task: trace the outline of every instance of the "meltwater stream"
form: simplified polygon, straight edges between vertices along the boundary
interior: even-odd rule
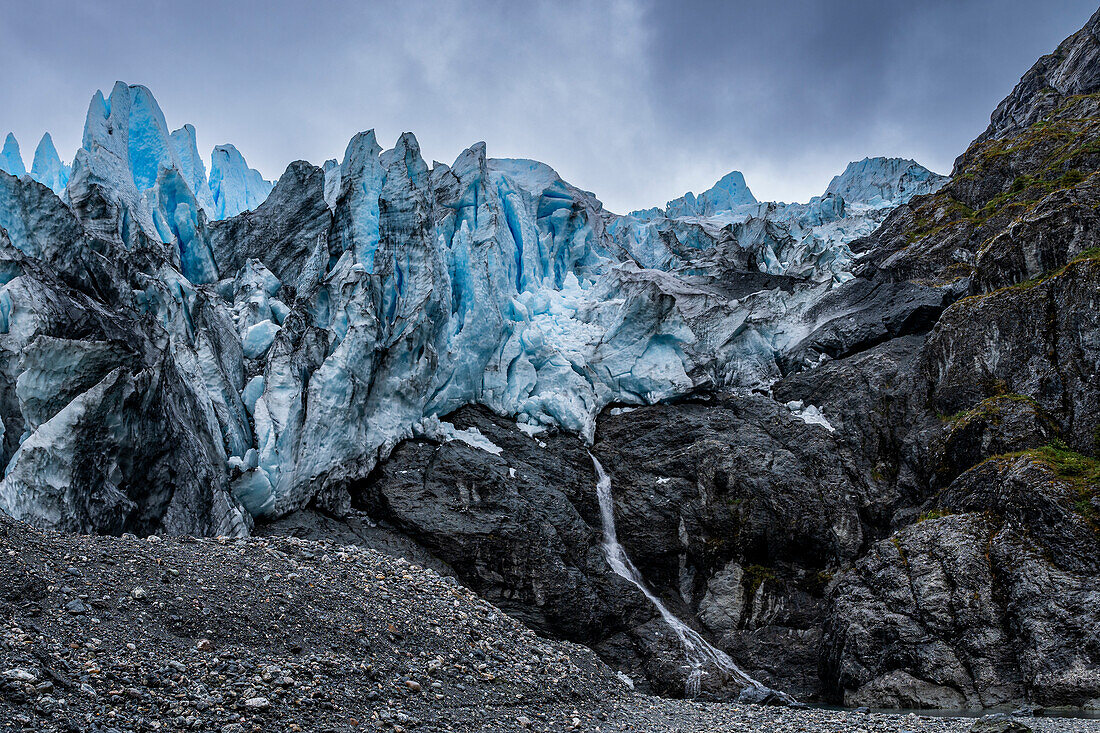
[[[609,564],[615,574],[627,580],[637,587],[658,611],[665,622],[675,633],[682,644],[689,672],[685,684],[685,696],[694,698],[700,693],[702,677],[708,668],[718,669],[719,673],[743,685],[764,690],[768,689],[741,670],[728,655],[713,646],[669,611],[661,601],[646,586],[642,577],[617,539],[613,510],[610,479],[595,456],[591,457],[597,476],[597,494],[601,515],[604,537],[604,549]]]

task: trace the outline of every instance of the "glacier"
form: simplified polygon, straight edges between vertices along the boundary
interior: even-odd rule
[[[697,197],[691,192],[666,204],[665,213],[668,217],[707,216],[722,211],[729,211],[739,206],[757,204],[757,200],[750,191],[742,173],[738,171],[732,171],[719,180],[714,186]]]
[[[860,161],[850,163],[842,173],[831,180],[824,195],[841,197],[846,201],[875,207],[896,206],[906,202],[914,195],[926,193],[933,189],[939,177],[911,159],[889,158],[865,158]]]
[[[225,218],[215,216],[217,210],[211,185],[207,177],[206,170],[198,149],[196,131],[193,125],[185,124],[184,126],[172,132],[170,136],[171,143],[181,165],[179,170],[203,211],[211,218]],[[234,215],[240,212],[234,210]]]
[[[51,135],[47,132],[43,136],[36,147],[29,173],[32,179],[47,186],[56,194],[61,195],[67,185],[71,170],[69,165],[63,164],[54,145]],[[8,133],[3,149],[0,153],[0,170],[16,177],[20,177],[28,174],[23,162],[18,142],[13,133]]]
[[[736,171],[699,196],[688,194],[663,208],[617,216],[541,162],[489,157],[484,142],[464,150],[451,165],[426,163],[411,132],[384,150],[371,130],[353,136],[340,161],[291,163],[275,182],[266,182],[231,145],[215,147],[207,177],[190,124],[171,132],[150,90],[118,82],[109,96],[94,95],[68,182],[58,194],[29,180],[0,173],[0,418],[3,428],[0,510],[42,526],[79,531],[168,531],[198,534],[247,534],[253,517],[280,515],[309,504],[343,511],[353,487],[402,440],[418,434],[479,442],[476,436],[456,433],[439,420],[465,404],[479,403],[532,432],[558,427],[592,441],[601,409],[658,403],[704,387],[763,392],[783,372],[830,357],[807,339],[812,325],[828,321],[831,295],[853,276],[852,240],[873,230],[894,206],[946,180],[909,161],[873,157],[849,169],[808,203],[758,202]],[[44,148],[42,174],[59,168]]]

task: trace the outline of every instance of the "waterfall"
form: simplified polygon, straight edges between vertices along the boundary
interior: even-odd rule
[[[665,622],[675,633],[681,642],[689,671],[685,686],[685,696],[696,697],[701,689],[701,682],[707,668],[717,669],[724,677],[728,677],[745,686],[766,690],[767,688],[740,669],[728,655],[713,646],[697,632],[685,624],[668,610],[664,604],[647,588],[642,577],[617,539],[613,510],[610,479],[595,456],[590,456],[597,475],[597,495],[602,521],[604,550],[609,564],[614,573],[635,585],[658,611]]]

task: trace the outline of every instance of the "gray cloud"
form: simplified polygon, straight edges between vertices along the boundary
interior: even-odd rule
[[[41,132],[50,130],[64,158],[78,147],[86,104],[96,88],[108,91],[116,78],[151,87],[172,126],[195,123],[202,150],[231,141],[268,177],[276,177],[290,160],[340,157],[351,134],[374,126],[385,145],[407,129],[416,133],[426,157],[450,162],[466,145],[485,139],[491,155],[538,158],[552,165],[568,180],[597,194],[616,211],[659,204],[688,190],[702,191],[728,170],[741,169],[758,197],[796,200],[818,194],[847,161],[880,154],[908,156],[942,173],[988,121],[989,113],[1031,63],[1084,23],[1096,0],[993,0],[716,2],[446,2],[236,2],[99,1],[30,3],[0,0],[0,132],[15,131],[28,164]]]

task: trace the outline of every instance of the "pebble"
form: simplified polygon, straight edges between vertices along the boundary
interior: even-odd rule
[[[3,677],[9,680],[28,683],[33,683],[37,681],[37,676],[33,673],[25,669],[19,668],[13,668],[3,672]]]

